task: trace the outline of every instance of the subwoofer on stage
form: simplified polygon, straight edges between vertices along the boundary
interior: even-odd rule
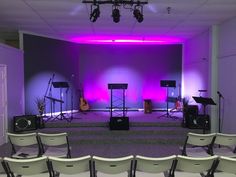
[[[32,130],[36,130],[37,128],[37,116],[35,115],[24,115],[20,116],[15,116],[14,119],[14,127],[13,127],[15,132],[28,131]]]
[[[129,130],[129,118],[127,117],[111,117],[110,120],[109,124],[110,130]]]

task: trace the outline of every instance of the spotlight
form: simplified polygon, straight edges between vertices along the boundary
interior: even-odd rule
[[[134,17],[136,18],[139,23],[140,23],[144,20],[143,15],[141,11],[142,11],[142,6],[136,6],[133,12]],[[140,7],[140,9],[136,8],[139,7]]]
[[[115,7],[112,11],[113,22],[118,23],[120,20],[120,13],[119,9],[115,6]]]
[[[96,22],[97,19],[100,15],[100,10],[98,5],[91,5],[90,22],[91,21],[92,22]]]

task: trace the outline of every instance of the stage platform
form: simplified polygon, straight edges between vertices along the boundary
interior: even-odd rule
[[[110,112],[106,111],[89,111],[87,112],[76,112],[72,114],[70,113],[64,114],[65,117],[61,118],[60,117],[56,118],[55,117],[49,118],[44,118],[45,122],[45,127],[48,128],[53,127],[51,128],[58,127],[78,127],[82,126],[97,127],[107,127],[110,119]],[[170,113],[170,116],[168,117],[164,114],[167,112],[157,111],[148,114],[143,112],[144,111],[128,111],[126,115],[129,119],[130,125],[130,127],[145,126],[175,126],[180,127],[182,123],[183,119],[182,112],[176,112]]]

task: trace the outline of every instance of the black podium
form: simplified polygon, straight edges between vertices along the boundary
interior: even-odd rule
[[[216,104],[213,100],[212,98],[202,97],[197,97],[193,96],[193,98],[195,101],[195,102],[203,105],[203,115],[204,123],[203,130],[203,134],[205,134],[206,127],[206,123],[207,124],[209,123],[205,121],[207,121],[207,117],[208,117],[210,116],[206,115],[206,106],[209,105],[216,105]],[[209,120],[210,122],[210,119]]]
[[[128,84],[126,83],[109,83],[108,85],[108,89],[109,89],[111,93],[110,108],[110,120],[109,124],[110,130],[129,130],[129,119],[126,115],[126,111],[125,98],[125,91],[128,87]],[[114,115],[115,113],[115,117]]]
[[[62,96],[62,89],[65,88],[69,88],[69,86],[68,82],[52,82],[53,87],[56,88],[60,88],[60,99],[57,100],[60,100],[60,114],[56,116],[55,120],[56,119],[62,120],[66,118],[62,112],[62,103],[64,103]]]

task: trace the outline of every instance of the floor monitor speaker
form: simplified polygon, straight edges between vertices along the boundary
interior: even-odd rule
[[[15,116],[14,119],[14,131],[17,132],[25,131],[36,130],[37,128],[37,116],[35,115],[25,115],[21,116]]]
[[[127,117],[111,117],[110,120],[109,124],[110,130],[129,130],[129,118]]]

